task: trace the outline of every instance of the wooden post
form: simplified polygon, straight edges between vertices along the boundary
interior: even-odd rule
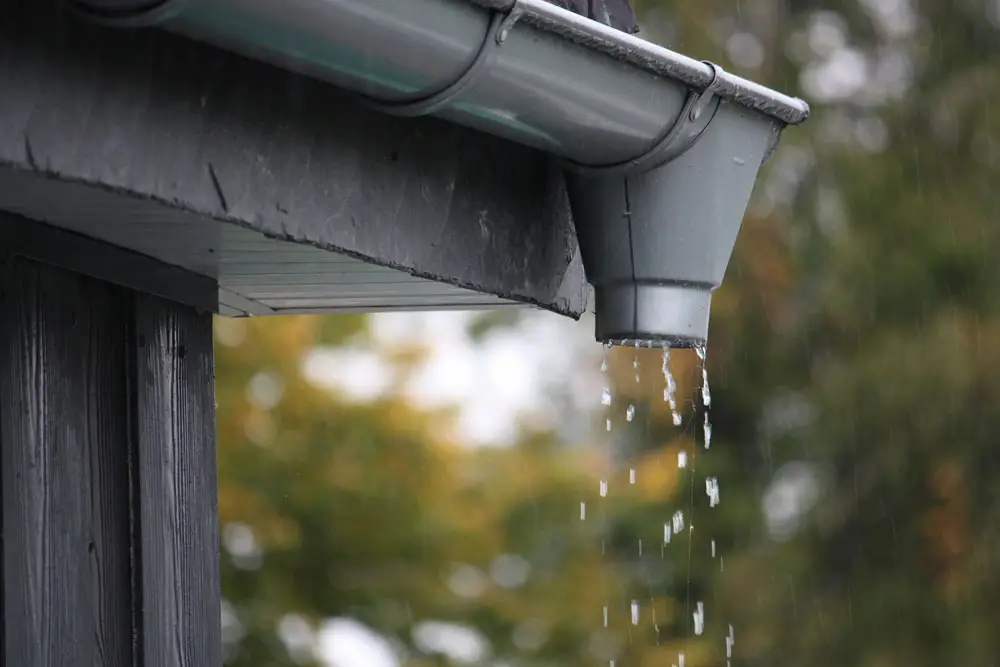
[[[2,500],[0,664],[21,667],[133,666],[216,667],[221,665],[220,593],[211,314],[37,262],[0,254],[0,496]]]

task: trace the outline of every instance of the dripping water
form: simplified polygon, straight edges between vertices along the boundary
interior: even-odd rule
[[[695,635],[701,636],[704,631],[704,605],[702,601],[698,601],[696,605],[696,610],[693,614],[694,628]]]
[[[633,368],[635,375],[635,381],[638,385],[640,381],[639,370],[639,361],[638,352],[640,345],[640,341],[637,340],[635,343],[635,355],[633,361]]]
[[[631,614],[631,619],[632,625],[638,625],[640,618],[640,611],[639,602],[636,600],[632,600],[630,608]]]
[[[695,351],[702,363],[702,384],[701,391],[703,404],[707,409],[711,404],[711,394],[709,386],[707,368],[707,347],[703,344],[695,347]]]
[[[678,427],[681,423],[681,416],[677,409],[676,392],[676,382],[669,368],[670,354],[670,349],[668,345],[663,348],[663,355],[662,370],[665,381],[664,395],[664,401],[667,402],[671,411],[673,424]]]
[[[716,477],[708,477],[706,480],[706,493],[709,498],[710,507],[714,507],[719,504],[720,498],[719,485]]]

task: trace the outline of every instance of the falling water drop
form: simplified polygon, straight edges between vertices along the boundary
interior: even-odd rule
[[[694,628],[695,635],[702,635],[704,631],[704,606],[702,601],[698,601],[696,605],[696,610],[693,614]]]
[[[580,506],[580,520],[585,522],[586,518],[586,503],[581,501]]]
[[[631,602],[631,621],[633,625],[638,625],[640,618],[640,610],[639,603],[636,599]]]
[[[702,363],[702,387],[701,389],[703,405],[707,408],[711,405],[711,395],[709,385],[707,369],[707,349],[703,344],[695,347],[695,351]]]
[[[682,651],[678,655],[678,667],[685,667],[685,655]]]
[[[643,546],[642,539],[638,539],[638,554],[640,558],[642,557],[643,553]]]
[[[703,425],[704,439],[704,445],[705,449],[709,449],[711,444],[712,432],[712,427],[708,411],[704,412],[704,421]]]
[[[679,469],[687,468],[688,457],[687,452],[683,450],[678,452],[677,459],[677,464]]]
[[[608,605],[605,604],[603,607],[603,625],[606,629],[608,627],[609,621]]]
[[[716,557],[716,544],[715,540],[711,540],[711,557],[714,558]]]
[[[684,528],[684,516],[682,510],[677,510],[674,514],[672,518],[672,526],[674,534],[679,534]]]
[[[718,481],[716,477],[708,477],[705,482],[706,492],[710,501],[710,507],[714,507],[718,505],[720,501],[720,494]]]
[[[670,352],[669,346],[663,347],[663,357],[662,370],[665,381],[665,386],[663,395],[664,401],[668,403],[671,411],[673,424],[678,427],[681,423],[681,414],[677,411],[676,392],[676,382],[669,368]]]
[[[670,543],[672,535],[672,528],[670,523],[664,523],[664,543]]]
[[[607,420],[606,418],[606,431],[609,432],[611,431],[611,421],[609,417]]]
[[[627,407],[626,415],[626,419],[628,422],[632,422],[634,418],[635,414],[635,406],[631,404]]]
[[[608,483],[607,479],[601,479],[600,482],[599,492],[601,497],[606,497],[608,493]]]
[[[633,485],[636,484],[636,480],[637,476],[636,470],[633,466],[629,471],[629,483]]]
[[[637,384],[640,382],[639,369],[639,359],[638,355],[639,343],[638,340],[635,344],[636,352],[633,361],[633,368],[635,372],[635,380]]]
[[[605,387],[602,394],[602,405],[606,406],[610,406],[612,401],[612,395],[609,387]]]

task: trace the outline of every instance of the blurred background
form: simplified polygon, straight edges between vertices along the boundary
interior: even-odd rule
[[[636,0],[643,37],[810,101],[813,118],[787,132],[759,179],[724,285],[715,295],[707,360],[712,448],[705,448],[701,361],[690,349],[672,353],[680,426],[673,424],[659,350],[614,349],[602,373],[603,348],[593,341],[593,323],[529,310],[216,320],[220,499],[226,664],[241,667],[425,667],[451,665],[498,667],[948,666],[1000,665],[1000,262],[1000,0]]]

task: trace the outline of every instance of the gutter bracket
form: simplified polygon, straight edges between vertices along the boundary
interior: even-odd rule
[[[415,117],[433,114],[455,101],[461,94],[475,83],[484,72],[488,71],[513,28],[526,13],[521,0],[516,0],[507,13],[497,12],[493,13],[487,33],[474,59],[467,69],[453,82],[437,92],[412,101],[383,102],[363,97],[363,103],[374,110],[391,115],[402,117]]]
[[[563,160],[563,165],[569,170],[588,176],[601,176],[638,173],[643,173],[677,158],[692,146],[710,124],[721,101],[718,92],[723,79],[723,69],[710,61],[703,61],[713,69],[713,77],[709,84],[700,91],[691,90],[676,120],[645,153],[635,158],[619,163],[604,165],[587,165]]]
[[[119,9],[112,7],[102,8],[99,3],[89,2],[85,0],[66,0],[66,4],[70,12],[85,20],[113,28],[144,28],[158,25],[178,16],[190,4],[192,0],[156,0],[152,2],[136,3],[135,7],[123,7]]]

